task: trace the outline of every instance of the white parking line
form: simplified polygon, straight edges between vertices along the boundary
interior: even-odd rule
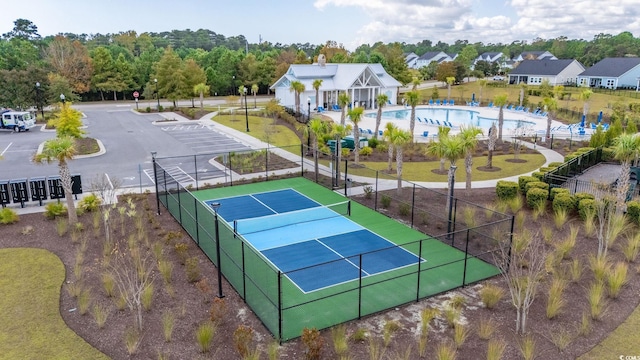
[[[12,142],[2,151],[4,152],[0,153],[0,156],[3,156],[12,144]]]

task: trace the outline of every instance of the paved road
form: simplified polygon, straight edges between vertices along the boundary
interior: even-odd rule
[[[153,176],[151,152],[156,151],[158,157],[173,156],[182,156],[174,160],[170,159],[163,161],[177,174],[185,174],[185,180],[190,181],[191,175],[197,166],[200,180],[221,176],[225,174],[209,162],[210,157],[201,154],[216,152],[246,150],[248,146],[216,131],[215,127],[197,122],[169,122],[153,123],[165,119],[157,114],[148,114],[140,115],[131,111],[131,105],[110,105],[99,104],[77,106],[87,116],[82,120],[86,126],[86,136],[99,139],[107,152],[97,157],[75,159],[69,163],[71,172],[82,176],[83,188],[87,189],[92,180],[97,176],[106,177],[113,182],[119,181],[123,187],[144,187],[153,186]],[[33,163],[31,159],[36,152],[39,145],[48,139],[55,137],[55,133],[34,128],[30,131],[21,133],[0,132],[0,153],[4,158],[0,163],[0,180],[50,176],[58,174],[57,164],[41,165]]]

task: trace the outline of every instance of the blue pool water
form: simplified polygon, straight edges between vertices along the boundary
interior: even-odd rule
[[[431,119],[435,124],[437,119],[441,123],[446,120],[455,126],[468,126],[472,125],[483,129],[488,130],[493,122],[497,122],[497,111],[496,118],[481,117],[477,111],[458,109],[436,108],[416,108],[416,124],[419,124],[418,117],[431,126]],[[525,126],[532,126],[536,124],[531,121],[516,119],[508,117],[517,115],[506,111],[504,113],[504,122],[503,129],[513,129]],[[411,113],[411,109],[403,109],[404,110],[383,111],[382,114],[383,119],[410,120]],[[376,112],[364,115],[370,117],[376,117]]]

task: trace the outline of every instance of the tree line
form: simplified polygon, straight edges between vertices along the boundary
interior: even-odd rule
[[[548,50],[559,58],[574,58],[589,66],[605,57],[640,55],[640,41],[627,31],[617,35],[599,34],[592,40],[571,40],[564,37],[548,40],[536,39],[532,42],[516,41],[509,44],[484,44],[459,40],[452,44],[424,40],[415,44],[378,42],[372,45],[364,44],[352,52],[346,50],[342,44],[332,41],[317,45],[311,44],[249,43],[243,35],[227,37],[209,30],[175,30],[164,32],[138,34],[134,31],[125,31],[115,34],[61,34],[54,36],[41,37],[35,24],[26,19],[17,19],[11,32],[3,34],[0,43],[0,105],[19,109],[57,102],[61,93],[69,100],[132,99],[132,91],[139,91],[144,98],[188,99],[198,95],[196,89],[208,89],[208,95],[223,95],[238,94],[238,88],[256,89],[259,94],[269,93],[269,86],[285,73],[291,64],[313,63],[319,54],[324,54],[328,63],[380,63],[389,74],[406,85],[416,78],[445,80],[453,76],[458,81],[471,74],[470,67],[477,55],[487,51],[500,51],[510,58],[526,50]],[[408,68],[405,62],[405,53],[412,52],[422,54],[428,51],[441,51],[458,54],[456,62],[447,64],[433,64],[417,71]],[[489,64],[482,64],[473,75],[481,77],[496,72]]]

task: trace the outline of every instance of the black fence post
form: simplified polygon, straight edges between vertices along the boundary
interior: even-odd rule
[[[345,197],[348,197],[348,186],[351,185],[347,183],[349,183],[348,174],[348,161],[346,158],[344,161],[345,165],[344,178],[344,193]]]
[[[417,279],[416,294],[416,302],[418,302],[420,298],[420,291],[421,271],[422,249],[423,243],[425,239],[419,241],[418,265]]]
[[[463,274],[462,285],[463,287],[466,286],[466,279],[467,265],[468,253],[469,235],[470,231],[471,230],[467,229],[467,234],[466,238],[465,251],[464,265]]]
[[[197,155],[194,155],[194,162],[195,178],[196,190],[199,190],[198,181],[198,174],[197,159]]]
[[[283,323],[282,318],[282,287],[281,282],[282,274],[279,270],[277,274],[278,279],[276,280],[278,280],[277,285],[278,283],[278,335],[279,343],[282,344],[282,331],[283,331],[282,327]]]
[[[301,176],[304,177],[304,146],[302,143],[300,147],[301,155]]]
[[[376,170],[375,185],[375,189],[374,206],[374,210],[377,211],[377,207],[378,191],[378,182],[379,172],[380,171]]]
[[[359,256],[359,264],[358,268],[359,272],[358,287],[358,319],[361,319],[362,296],[362,253],[360,253]]]

